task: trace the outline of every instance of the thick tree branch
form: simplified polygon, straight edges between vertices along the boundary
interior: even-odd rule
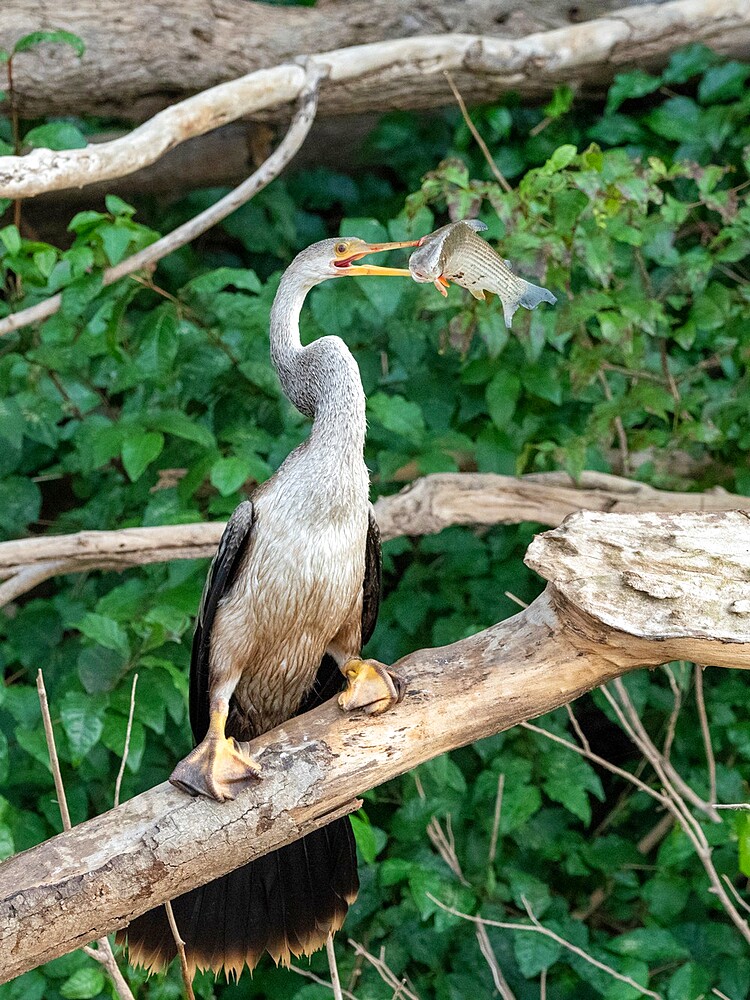
[[[303,143],[313,123],[317,106],[318,86],[324,71],[322,67],[310,64],[304,72],[304,83],[299,96],[299,106],[283,139],[262,165],[237,187],[207,209],[158,240],[103,272],[102,285],[106,287],[124,277],[154,265],[169,254],[190,242],[243,205],[281,173]],[[31,307],[9,315],[0,321],[0,336],[44,319],[57,312],[62,307],[63,295],[58,293]]]
[[[668,3],[623,8],[612,16],[515,39],[479,34],[421,35],[320,52],[309,57],[329,74],[321,93],[321,113],[336,114],[400,108],[434,107],[453,102],[444,70],[454,73],[458,88],[469,102],[493,100],[510,89],[534,96],[546,94],[559,83],[601,88],[617,70],[635,64],[661,65],[677,46],[697,40],[725,53],[740,55],[750,52],[750,12],[746,0],[674,0]],[[299,63],[287,62],[221,83],[161,112],[126,137],[79,150],[35,150],[23,157],[0,157],[0,197],[21,198],[122,176],[154,162],[174,145],[241,117],[279,108],[298,97],[305,77]],[[63,80],[73,64],[63,55],[54,61],[60,72],[56,81],[49,80],[43,103],[34,113],[50,113],[54,96],[73,93]],[[29,78],[18,77],[21,94],[30,94],[39,61],[29,57]],[[198,64],[180,78],[183,89],[198,90]],[[235,64],[224,62],[223,79],[244,71]],[[111,58],[111,43],[102,39],[100,57]],[[305,51],[302,35],[292,35],[297,51]],[[330,31],[326,37],[328,46],[338,33]],[[353,23],[350,10],[341,22]],[[100,94],[111,89],[96,83]],[[87,72],[85,62],[75,72]],[[244,50],[249,53],[256,49],[255,43]],[[202,85],[216,83],[215,75]]]
[[[396,665],[407,686],[403,703],[377,719],[341,714],[334,701],[253,741],[250,752],[262,763],[263,779],[233,802],[220,804],[188,797],[165,784],[0,865],[0,982],[121,926],[143,911],[290,841],[352,808],[352,797],[433,757],[551,710],[632,669],[678,659],[750,669],[750,519],[744,512],[628,515],[583,512],[531,543],[526,562],[549,580],[548,588],[530,607],[513,618],[452,646],[415,652]]]
[[[513,477],[478,473],[432,474],[417,480],[396,495],[379,499],[374,507],[383,539],[436,533],[451,525],[478,525],[511,524],[530,521],[556,527],[570,514],[584,509],[609,512],[676,511],[729,511],[750,503],[749,499],[720,491],[708,493],[682,493],[657,490],[645,484],[598,472],[584,472],[577,483],[567,474],[555,472]],[[15,599],[45,580],[58,575],[95,569],[118,570],[151,563],[213,556],[225,523],[204,523],[44,536],[0,543],[0,591],[0,606]]]

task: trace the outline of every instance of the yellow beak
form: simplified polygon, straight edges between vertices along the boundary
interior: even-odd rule
[[[408,269],[384,267],[370,264],[360,265],[352,265],[352,262],[358,260],[372,253],[378,253],[398,249],[417,246],[419,240],[412,241],[372,244],[368,244],[368,249],[353,256],[345,267],[341,267],[341,275],[357,276],[370,275],[412,277]]]

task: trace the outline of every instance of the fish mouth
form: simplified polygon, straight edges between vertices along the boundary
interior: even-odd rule
[[[368,244],[366,249],[351,255],[345,258],[332,261],[333,266],[341,271],[342,275],[358,276],[369,275],[404,276],[412,277],[407,269],[384,267],[370,264],[358,265],[354,263],[371,254],[409,247],[417,247],[419,240],[373,244]]]

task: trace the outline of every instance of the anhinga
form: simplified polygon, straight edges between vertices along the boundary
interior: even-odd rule
[[[260,775],[260,767],[238,745],[327,700],[348,681],[338,700],[344,711],[359,707],[375,715],[399,700],[399,684],[382,663],[360,659],[361,648],[371,636],[378,612],[380,579],[380,539],[368,497],[368,474],[363,458],[366,425],[365,398],[357,365],[342,339],[328,335],[302,347],[297,320],[308,291],[327,279],[350,275],[409,275],[409,271],[354,263],[366,255],[415,243],[368,244],[357,238],[323,240],[300,253],[283,275],[272,307],[270,329],[271,356],[286,396],[313,421],[310,437],[290,454],[275,474],[233,512],[221,540],[205,584],[192,649],[190,684],[190,721],[197,747],[177,766],[170,780],[187,791],[223,801]],[[350,822],[345,817],[172,902],[190,966],[239,973],[246,963],[251,969],[266,950],[276,962],[289,963],[290,956],[315,951],[339,928],[358,889],[356,854]],[[164,909],[159,907],[134,920],[126,931],[132,960],[153,969],[165,966],[177,953]]]

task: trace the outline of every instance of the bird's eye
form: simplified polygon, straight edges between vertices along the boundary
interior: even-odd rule
[[[347,244],[343,242],[340,243],[335,246],[335,252],[339,255],[344,255],[347,251]]]

